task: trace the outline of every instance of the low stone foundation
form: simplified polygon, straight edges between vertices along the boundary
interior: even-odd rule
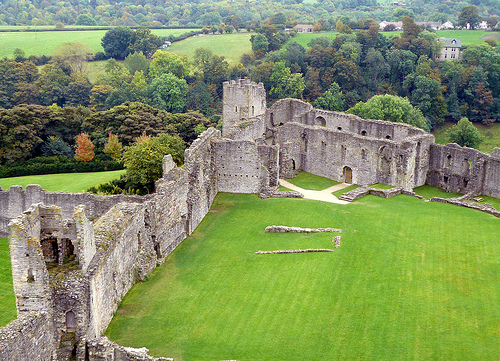
[[[296,227],[280,226],[272,225],[274,226],[269,226],[265,228],[265,232],[268,233],[310,233],[333,232],[340,232],[341,234],[342,230],[341,229],[331,228],[306,228]]]
[[[157,358],[148,355],[148,349],[144,347],[139,349],[121,346],[111,341],[106,337],[104,336],[97,339],[86,342],[86,356],[85,360],[92,361],[173,361],[173,358],[165,358],[161,357]]]
[[[463,207],[474,209],[488,213],[500,218],[500,211],[495,208],[489,204],[481,204],[473,202],[459,198],[447,198],[433,197],[428,201],[433,202],[438,202],[451,204]]]

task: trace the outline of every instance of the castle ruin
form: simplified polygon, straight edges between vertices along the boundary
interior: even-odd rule
[[[147,350],[126,348],[109,341],[103,335],[120,302],[133,284],[149,275],[198,225],[208,212],[217,193],[224,192],[259,194],[276,191],[279,178],[291,178],[299,172],[304,171],[342,182],[366,185],[377,183],[389,184],[407,191],[426,183],[449,191],[500,198],[500,151],[496,150],[491,155],[453,144],[436,145],[431,134],[406,124],[364,119],[352,115],[315,109],[309,104],[295,99],[280,100],[267,109],[264,85],[244,80],[224,82],[223,133],[210,127],[185,152],[185,165],[177,168],[170,155],[164,157],[162,178],[157,181],[155,194],[143,197],[112,196],[103,197],[86,194],[65,194],[44,192],[39,186],[13,187],[8,191],[0,190],[0,232],[9,234],[11,262],[18,318],[0,330],[0,359],[33,360],[159,360],[147,355]]]

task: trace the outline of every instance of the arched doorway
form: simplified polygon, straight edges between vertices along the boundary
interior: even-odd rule
[[[352,184],[352,170],[350,167],[346,166],[345,166],[343,170],[343,175],[344,183]]]
[[[67,332],[72,332],[76,331],[76,326],[77,326],[76,322],[76,318],[74,312],[72,311],[68,311],[66,314],[66,326]]]
[[[324,117],[320,116],[316,117],[315,121],[315,125],[320,125],[318,126],[326,127],[326,119]]]

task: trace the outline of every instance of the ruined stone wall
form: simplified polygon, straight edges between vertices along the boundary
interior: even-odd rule
[[[464,194],[469,193],[480,194],[500,198],[500,159],[489,154],[481,152],[472,148],[462,147],[456,144],[450,144],[444,145],[432,144],[430,148],[430,164],[427,179],[428,184],[440,188],[449,192],[456,192]]]
[[[279,152],[277,146],[257,145],[255,142],[242,140],[242,141],[224,139],[213,143],[215,158],[217,167],[216,172],[219,191],[223,192],[244,193],[249,193],[253,194],[260,193],[263,188],[268,187],[277,187],[279,173],[278,164],[278,158]]]
[[[207,214],[218,191],[216,172],[216,166],[212,149],[212,143],[221,137],[220,131],[213,128],[209,128],[198,137],[185,152],[184,163],[184,168],[188,181],[187,201],[188,213],[188,233],[194,231],[203,218]]]
[[[63,218],[68,219],[72,217],[75,206],[83,204],[86,208],[87,216],[92,218],[100,216],[109,210],[112,206],[121,202],[143,202],[149,197],[119,195],[107,196],[100,196],[87,193],[78,193],[48,192],[44,190],[38,185],[28,185],[25,190],[20,186],[13,186],[8,190],[0,190],[0,208],[2,211],[0,215],[0,236],[7,236],[7,230],[8,222],[27,209],[33,204],[40,203],[47,205],[55,204],[61,207]]]
[[[47,312],[36,313],[34,312],[29,314],[22,316],[0,329],[0,360],[19,361],[33,360],[42,361],[51,361],[53,350],[57,347],[57,343],[53,336],[54,334],[53,324],[51,318]]]
[[[280,146],[280,168],[281,176],[294,175],[300,170],[342,182],[346,181],[346,172],[352,172],[352,183],[362,185],[380,182],[409,189],[424,184],[428,164],[424,155],[428,154],[427,150],[434,138],[430,135],[424,135],[407,139],[399,142],[387,139],[378,139],[334,130],[319,126],[307,126],[296,123],[288,123],[276,129],[276,141]]]
[[[223,128],[225,132],[231,128],[235,124],[264,114],[267,106],[266,103],[266,92],[263,84],[244,79],[240,79],[223,83]]]
[[[108,340],[105,336],[92,340],[91,340],[86,343],[86,361],[173,361],[173,359],[160,357],[159,359],[148,355],[148,349],[144,348],[139,349],[121,346]]]
[[[269,128],[282,126],[290,122],[296,122],[309,125],[314,125],[314,108],[308,103],[295,99],[283,99],[276,102],[267,110],[265,115],[266,123]]]

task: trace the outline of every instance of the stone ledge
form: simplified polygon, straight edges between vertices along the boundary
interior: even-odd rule
[[[257,251],[256,254],[282,254],[301,253],[305,253],[326,252],[334,252],[334,250],[332,249],[298,249],[294,250],[283,250],[263,251]]]
[[[342,231],[341,229],[331,228],[307,228],[295,227],[281,226],[271,225],[273,226],[268,226],[265,228],[265,232],[268,233],[312,233],[333,232],[337,232],[341,233]]]

